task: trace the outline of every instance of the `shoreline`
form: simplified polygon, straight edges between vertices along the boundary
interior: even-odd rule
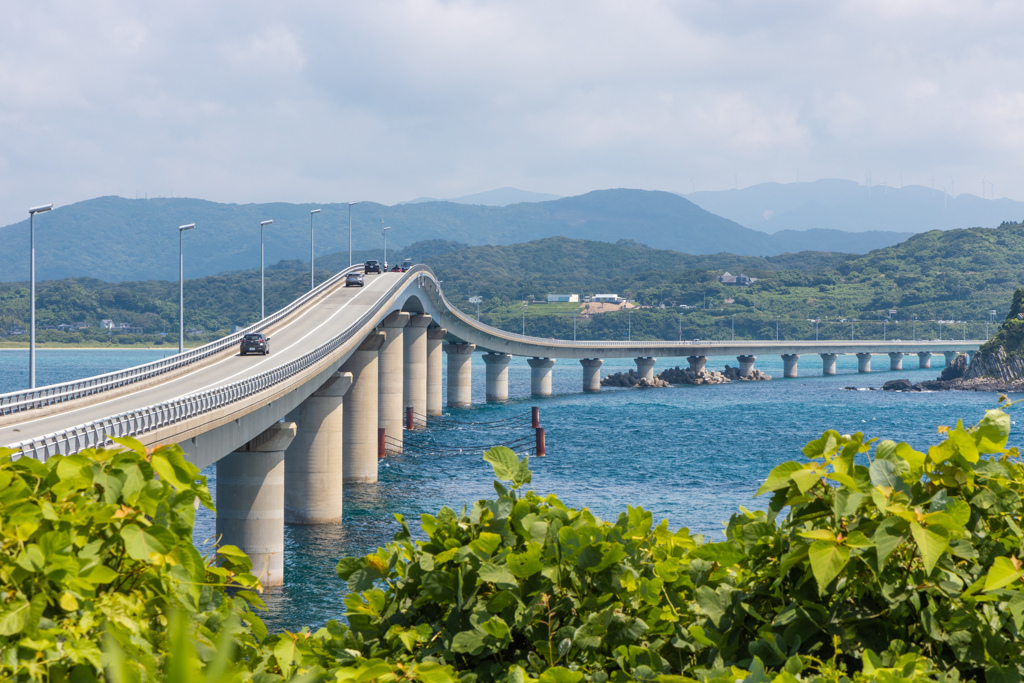
[[[168,351],[173,355],[177,354],[176,350],[165,349],[158,347],[128,346],[101,346],[97,347],[75,346],[37,346],[35,351],[69,351],[73,350],[90,351],[106,351],[110,350],[129,351],[154,350],[159,351]],[[13,347],[1,346],[0,352],[9,351],[29,351],[28,346],[20,347]],[[185,350],[189,350],[188,346]]]

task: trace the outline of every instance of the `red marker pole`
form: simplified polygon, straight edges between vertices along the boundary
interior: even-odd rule
[[[415,428],[414,423],[414,418],[413,407],[410,406],[406,408],[406,413],[405,415],[406,419],[406,423],[405,428],[408,430],[412,430]]]
[[[545,448],[545,431],[543,427],[537,427],[535,431],[535,455],[542,457],[546,455]]]
[[[386,454],[386,433],[384,427],[378,427],[378,458],[384,458]]]
[[[539,407],[535,406],[531,408],[532,418],[532,427],[536,429],[536,428],[540,427],[539,414]]]

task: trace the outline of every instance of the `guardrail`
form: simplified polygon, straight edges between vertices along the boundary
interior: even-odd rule
[[[346,268],[271,315],[238,332],[228,335],[206,345],[156,361],[126,369],[92,377],[34,389],[12,392],[0,395],[0,416],[72,400],[139,382],[186,366],[209,357],[239,343],[243,335],[263,330],[273,325],[334,285],[351,272],[363,266],[359,265]]]
[[[300,373],[328,356],[349,340],[381,311],[385,302],[401,290],[412,277],[423,271],[429,272],[428,267],[420,265],[409,270],[407,276],[397,282],[365,313],[352,325],[321,346],[290,362],[247,379],[218,388],[118,414],[108,418],[90,422],[59,432],[9,446],[25,456],[43,460],[57,454],[65,454],[112,443],[111,437],[137,436],[211,411],[249,397]]]

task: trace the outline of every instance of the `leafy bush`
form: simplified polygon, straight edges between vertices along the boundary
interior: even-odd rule
[[[128,440],[128,450],[96,451],[41,462],[0,460],[0,520],[4,537],[0,563],[0,676],[22,680],[94,680],[106,673],[109,680],[266,681],[291,680],[560,683],[619,681],[885,681],[1021,680],[1024,613],[1021,515],[1024,510],[1024,467],[1015,448],[1006,448],[1011,422],[1003,410],[992,410],[974,427],[939,428],[945,438],[922,453],[905,444],[828,431],[804,448],[805,460],[775,467],[757,493],[771,495],[767,510],[734,514],[720,543],[668,527],[643,509],[628,507],[613,524],[523,488],[532,480],[527,461],[500,447],[483,455],[494,468],[496,498],[421,518],[425,540],[415,540],[406,521],[392,543],[363,558],[342,558],[336,571],[347,584],[346,625],[334,622],[315,632],[268,634],[248,606],[259,603],[247,560],[233,548],[221,548],[222,565],[203,562],[189,542],[194,499],[210,504],[204,481],[174,446],[147,453]]]

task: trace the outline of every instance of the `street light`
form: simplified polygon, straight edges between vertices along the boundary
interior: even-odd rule
[[[779,316],[777,316],[776,335],[776,340],[778,343],[779,339]]]
[[[528,302],[524,300],[522,303],[522,333],[525,337],[525,317],[526,311],[528,307]]]
[[[272,224],[273,220],[260,221],[261,233],[261,321],[265,316],[265,295],[264,276],[265,272],[264,259],[264,243],[263,238],[265,226]]]
[[[735,314],[732,314],[732,341],[736,340],[735,339]]]
[[[386,227],[383,226],[383,219],[381,219],[382,227],[382,231],[384,251],[384,270],[386,271],[388,267],[386,255],[387,255],[387,241],[386,232],[392,228],[390,226]]]
[[[993,318],[996,314],[996,310],[993,309],[989,311],[989,320],[986,321],[986,339],[990,338],[989,337],[989,324]]]
[[[482,296],[472,296],[474,297],[469,297],[468,302],[476,304],[477,312],[476,318],[478,322],[480,319],[480,304],[482,301]]]
[[[321,209],[315,209],[310,211],[311,224],[311,290],[315,288],[315,278],[314,271],[315,273],[314,260],[314,236],[313,215],[321,212]]]
[[[35,374],[35,343],[36,333],[35,310],[35,258],[34,235],[34,214],[52,211],[53,203],[35,207],[29,209],[30,218],[30,320],[29,379],[30,389],[34,389],[36,385]]]
[[[350,268],[353,265],[352,260],[352,209],[351,207],[359,203],[357,202],[348,202],[349,212],[349,264]]]
[[[917,316],[915,315],[914,314],[913,319],[912,327],[913,341],[917,342],[916,341],[916,324]]]
[[[184,325],[183,300],[183,232],[195,228],[197,224],[193,223],[187,225],[179,226],[179,324],[179,354],[183,352]]]

